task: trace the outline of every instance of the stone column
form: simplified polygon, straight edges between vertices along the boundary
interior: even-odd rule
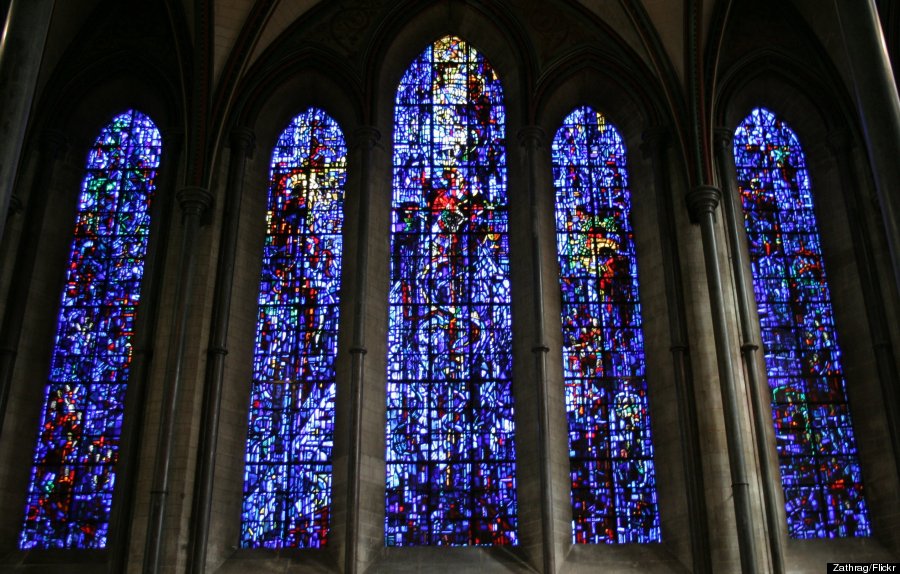
[[[670,348],[672,355],[675,386],[677,391],[679,432],[683,446],[682,453],[687,491],[687,504],[691,529],[690,535],[693,572],[700,574],[710,574],[712,570],[706,500],[700,442],[700,436],[693,371],[689,354],[686,312],[680,258],[678,250],[678,235],[675,230],[671,184],[668,171],[669,134],[660,127],[644,132],[642,149],[645,156],[650,158],[653,166],[653,179],[657,200],[659,233],[665,279],[666,305],[668,313]]]
[[[354,143],[359,150],[359,222],[356,251],[356,273],[351,287],[354,299],[353,318],[353,331],[351,348],[350,397],[350,448],[348,457],[346,502],[347,506],[347,532],[345,541],[344,574],[355,574],[359,571],[360,517],[362,418],[364,400],[366,343],[367,283],[368,250],[370,233],[373,159],[373,152],[382,135],[377,128],[366,126],[358,129],[354,135]]]
[[[32,277],[37,257],[39,244],[37,240],[41,235],[45,215],[52,190],[48,183],[52,183],[56,161],[65,147],[65,137],[59,131],[48,131],[41,134],[39,145],[39,159],[27,200],[26,212],[12,273],[12,280],[8,295],[8,301],[0,335],[0,432],[2,432],[8,398],[18,350]]]
[[[198,187],[187,187],[179,190],[177,197],[183,213],[182,223],[183,231],[172,313],[172,334],[166,368],[159,423],[159,428],[154,467],[149,516],[143,562],[143,574],[157,574],[160,569],[160,562],[163,554],[165,517],[175,432],[174,425],[182,382],[190,302],[196,263],[196,243],[202,215],[211,207],[213,198],[208,190]]]
[[[55,0],[12,0],[9,5],[5,26],[0,37],[0,239],[2,237],[18,166],[39,74],[42,57]]]
[[[722,193],[715,187],[702,185],[694,188],[688,193],[686,199],[692,222],[700,226],[713,325],[726,431],[735,516],[737,528],[742,574],[758,574],[762,571],[758,562],[750,496],[748,463],[745,456],[746,449],[741,427],[741,409],[736,376],[731,357],[731,344],[726,315],[726,306],[718,257],[719,249],[715,226],[715,211]]]
[[[874,0],[861,0],[857,2],[835,0],[834,4],[842,32],[858,109],[864,132],[868,155],[875,181],[892,262],[895,285],[900,293],[900,193],[900,99],[894,79],[883,34]]]
[[[217,450],[219,425],[227,343],[239,225],[246,161],[253,148],[253,133],[246,129],[236,129],[231,135],[229,167],[223,209],[223,217],[216,275],[204,385],[196,475],[192,504],[188,573],[201,574],[205,572]]]
[[[542,560],[542,573],[549,574],[557,572],[557,550],[556,531],[556,515],[554,504],[553,468],[551,458],[550,436],[551,420],[549,408],[549,387],[547,357],[550,350],[545,337],[544,304],[545,291],[542,273],[543,259],[540,237],[540,219],[538,205],[539,160],[546,152],[544,145],[545,134],[541,127],[527,125],[518,132],[519,143],[524,147],[531,221],[532,289],[534,305],[534,343],[532,350],[534,356],[538,387],[537,392],[538,436],[540,487],[540,501]]]
[[[758,351],[761,345],[758,324],[752,310],[755,304],[755,297],[751,278],[748,273],[750,266],[744,249],[740,209],[737,204],[739,196],[736,173],[731,148],[734,136],[733,131],[723,128],[715,130],[715,149],[719,178],[725,194],[723,205],[735,284],[735,293],[741,333],[740,345],[747,377],[756,445],[762,482],[762,493],[772,570],[774,574],[785,573],[784,556],[784,541],[787,535],[786,524],[782,510],[784,504],[777,460],[767,430],[772,424],[771,411],[768,401],[761,395],[770,391],[767,382],[760,372]]]

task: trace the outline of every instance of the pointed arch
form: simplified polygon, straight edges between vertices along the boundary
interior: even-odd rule
[[[805,154],[794,131],[766,108],[754,108],[735,130],[733,147],[766,365],[789,533],[794,538],[821,538],[869,536],[870,526],[854,434],[849,411],[845,380],[822,251]]]
[[[512,376],[512,352],[504,93],[497,74],[483,55],[462,39],[447,35],[433,43],[413,61],[400,81],[395,100],[386,453],[387,478],[385,539],[388,546],[441,545],[504,545],[517,543],[517,523]]]
[[[622,137],[603,115],[584,105],[570,112],[555,135],[552,147],[553,173],[556,192],[556,231],[562,301],[563,363],[568,425],[574,543],[656,542],[661,539],[648,405],[642,323],[625,146]]]
[[[100,132],[88,154],[58,318],[48,383],[45,388],[39,434],[34,453],[24,521],[18,542],[21,549],[98,549],[106,547],[115,486],[136,315],[138,309],[150,226],[150,206],[156,190],[156,175],[162,149],[160,132],[149,117],[134,109],[116,115]]]
[[[242,547],[282,548],[286,547],[317,548],[326,545],[329,532],[332,496],[332,458],[336,389],[335,370],[343,244],[343,206],[348,146],[337,122],[322,109],[312,108],[296,116],[281,134],[272,153],[255,346],[244,481],[241,538]]]

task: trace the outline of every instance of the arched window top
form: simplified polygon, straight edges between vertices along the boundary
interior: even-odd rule
[[[86,169],[113,169],[123,167],[130,169],[137,169],[143,167],[154,169],[158,168],[161,149],[161,135],[155,124],[147,115],[135,110],[129,110],[115,116],[102,130],[88,154]]]
[[[319,169],[332,168],[328,178],[338,177],[338,170],[342,177],[346,166],[347,146],[341,129],[336,120],[323,110],[316,108],[311,108],[295,117],[280,135],[273,151],[270,174],[282,169],[311,172]],[[269,193],[270,203],[275,192],[270,185]]]
[[[387,467],[385,540],[388,546],[443,545],[500,545],[517,543],[514,420],[512,394],[512,351],[504,106],[500,82],[486,59],[462,39],[447,35],[427,48],[409,67],[398,87],[395,110],[394,138],[386,456]]]
[[[746,160],[752,157],[759,162],[766,162],[775,167],[786,170],[783,177],[770,179],[774,194],[773,198],[780,208],[796,209],[800,206],[791,206],[791,202],[802,198],[803,204],[808,210],[812,205],[811,188],[806,163],[806,157],[798,137],[792,128],[768,109],[759,107],[752,110],[735,131],[735,152],[742,145],[741,156],[735,155],[736,159],[740,157]]]
[[[241,546],[277,548],[287,547],[316,548],[326,545],[330,527],[333,436],[336,392],[335,373],[342,259],[343,206],[347,155],[346,141],[336,121],[321,109],[312,108],[294,118],[281,135],[272,153],[262,270],[260,282],[244,484]]]
[[[756,107],[735,130],[733,149],[746,231],[769,385],[772,393],[772,412],[790,535],[795,538],[826,538],[870,535],[870,527],[855,439],[849,410],[841,356],[805,156],[795,132],[768,109]]]
[[[395,102],[397,106],[418,105],[450,106],[463,104],[474,105],[487,105],[492,111],[482,110],[492,116],[496,123],[505,124],[505,115],[503,105],[503,88],[497,73],[488,60],[472,45],[459,37],[448,35],[429,45],[413,62],[404,73],[398,87]]]
[[[139,303],[150,222],[149,208],[156,189],[156,175],[161,153],[161,134],[149,117],[131,109],[114,117],[101,131],[88,154],[63,292],[59,311],[48,384],[45,389],[41,422],[34,454],[24,522],[19,541],[20,548],[66,548],[95,549],[107,546],[127,386],[129,380],[136,311]]]
[[[573,513],[573,543],[610,543],[659,542],[660,532],[648,400],[636,257],[630,212],[631,206],[625,148],[621,135],[601,114],[586,106],[570,112],[555,135],[552,146],[553,173],[556,190],[556,230],[562,301],[563,363],[567,410]]]
[[[433,43],[409,66],[397,89],[394,130],[394,203],[428,205],[430,198],[423,190],[439,190],[444,182],[456,197],[480,196],[491,201],[506,203],[506,186],[505,113],[502,84],[489,62],[471,45],[456,36],[446,36]],[[409,169],[398,169],[398,161]],[[440,181],[451,177],[455,180]]]

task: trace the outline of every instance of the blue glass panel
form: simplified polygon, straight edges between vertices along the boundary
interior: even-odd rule
[[[325,545],[329,533],[335,398],[335,371],[342,255],[343,209],[347,148],[343,134],[334,119],[315,107],[297,116],[281,135],[272,154],[265,239],[260,283],[244,485],[241,542],[243,547],[281,548],[286,547],[317,548]]]
[[[502,88],[496,73],[482,55],[460,38],[444,37],[427,48],[407,69],[397,91],[395,114],[390,310],[387,400],[387,477],[385,538],[388,546],[443,545],[504,545],[517,543],[514,419],[511,379],[512,374],[508,220],[506,192],[505,116]]]
[[[795,538],[821,538],[869,536],[870,526],[847,401],[844,377],[814,210],[809,175],[800,142],[791,128],[766,109],[756,108],[737,128],[734,139],[734,154],[743,209],[769,383],[772,393],[772,412],[790,535]]]
[[[49,378],[45,391],[38,439],[34,453],[24,521],[18,544],[23,549],[75,548],[96,550],[107,546],[111,507],[116,478],[126,390],[132,356],[132,341],[148,239],[150,203],[156,189],[155,179],[161,152],[161,134],[148,116],[133,110],[118,115],[103,128],[88,155],[58,319]]]
[[[631,203],[624,143],[616,129],[599,113],[582,106],[567,116],[553,139],[552,153],[556,198],[556,231],[562,300],[563,352],[572,487],[573,543],[607,543],[656,542],[661,540],[647,394],[641,313],[633,233],[630,220]]]

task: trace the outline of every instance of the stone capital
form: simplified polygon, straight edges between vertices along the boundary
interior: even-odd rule
[[[185,215],[193,214],[201,216],[211,207],[213,199],[213,195],[205,188],[197,186],[188,186],[181,189],[176,193],[176,197],[182,210]]]
[[[382,135],[381,130],[374,126],[359,126],[353,133],[353,143],[357,146],[369,149],[375,148],[380,142]]]
[[[718,127],[713,130],[713,138],[714,144],[717,149],[728,151],[733,144],[734,138],[734,131],[724,127]]]
[[[246,158],[251,155],[255,145],[255,136],[253,131],[248,128],[241,127],[233,129],[230,134],[230,149],[237,154],[243,154]]]
[[[517,134],[517,137],[521,145],[531,149],[536,149],[542,146],[546,136],[544,131],[541,127],[534,125],[526,126],[520,129]]]
[[[695,187],[688,192],[686,196],[686,201],[690,216],[691,222],[695,224],[699,223],[703,215],[714,213],[721,199],[721,191],[717,187],[706,185],[701,185]]]

